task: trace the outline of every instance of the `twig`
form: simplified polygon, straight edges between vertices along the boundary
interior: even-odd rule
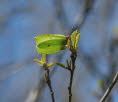
[[[71,74],[70,78],[70,82],[68,87],[69,95],[69,102],[73,101],[72,100],[72,85],[74,72],[75,68],[75,65],[76,55],[77,57],[76,53],[72,53],[71,55],[71,59],[72,63],[71,68],[69,68],[70,74]]]
[[[101,102],[105,102],[106,99],[115,85],[117,83],[118,79],[118,72],[117,72],[111,84],[108,88],[103,96],[100,101]]]
[[[46,70],[45,75],[46,82],[50,90],[51,98],[52,98],[52,102],[55,102],[54,93],[52,87],[50,78],[49,73],[49,69],[47,68],[45,68],[45,72]]]

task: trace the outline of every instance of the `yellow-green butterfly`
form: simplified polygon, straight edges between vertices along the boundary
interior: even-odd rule
[[[65,46],[67,42],[66,38],[67,37],[63,35],[49,34],[42,34],[44,35],[40,35],[35,37],[36,41],[36,47],[39,54],[51,54],[60,52],[60,51],[65,49],[66,47]]]
[[[57,53],[67,48],[66,47],[68,41],[68,37],[64,36],[64,35],[50,34],[42,34],[44,35],[40,35],[35,37],[36,41],[36,48],[39,54],[52,54]],[[75,36],[75,33],[78,34],[77,30],[73,32],[72,35],[74,34]]]

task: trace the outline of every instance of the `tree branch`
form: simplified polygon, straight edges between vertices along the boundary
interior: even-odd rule
[[[49,69],[47,68],[45,68],[45,72],[46,70],[45,75],[46,82],[50,90],[51,98],[52,98],[52,102],[55,102],[54,93],[52,87],[50,78],[49,73]]]
[[[100,101],[101,102],[105,102],[105,101],[113,88],[117,82],[118,80],[118,72],[117,72],[111,84],[108,88],[103,96]]]
[[[70,82],[68,87],[69,95],[69,102],[73,101],[72,100],[72,85],[74,72],[75,68],[75,64],[76,58],[77,57],[76,53],[72,53],[71,56],[72,65],[70,69],[69,67],[70,74],[71,74],[70,78]]]

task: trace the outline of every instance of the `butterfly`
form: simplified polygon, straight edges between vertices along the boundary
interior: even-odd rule
[[[66,36],[62,35],[52,34],[42,34],[44,35],[40,35],[35,37],[36,43],[36,48],[39,54],[52,54],[60,52],[62,50],[66,49],[66,47],[67,41]]]
[[[68,48],[70,44],[69,44],[67,43],[71,43],[70,42],[70,37],[71,39],[72,44],[71,45],[74,47],[76,47],[78,43],[78,38],[79,40],[80,35],[76,29],[72,34],[72,35],[67,36],[56,34],[47,34],[39,35],[35,37],[34,37],[36,41],[36,48],[39,54],[52,54],[57,53],[61,51],[66,49],[67,48],[67,44],[68,45]]]

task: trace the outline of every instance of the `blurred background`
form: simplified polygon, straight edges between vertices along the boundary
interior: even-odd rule
[[[78,56],[76,62],[76,66],[73,85],[73,102],[98,102],[111,82],[118,69],[118,0],[0,0],[0,102],[51,102],[49,90],[44,80],[44,70],[40,67],[33,61],[34,57],[40,59],[40,55],[38,55],[35,47],[35,42],[34,37],[41,34],[48,34],[46,33],[55,34],[62,34],[67,35],[73,26],[78,25],[81,33],[81,36],[79,44]],[[52,82],[52,86],[55,93],[56,102],[68,102],[68,91],[67,89],[70,77],[69,72],[55,65],[51,70],[50,74]],[[58,54],[48,55],[48,62],[59,62],[66,63],[65,59],[69,59],[70,53],[66,50]],[[118,102],[118,83],[112,91],[109,97],[106,102]]]

